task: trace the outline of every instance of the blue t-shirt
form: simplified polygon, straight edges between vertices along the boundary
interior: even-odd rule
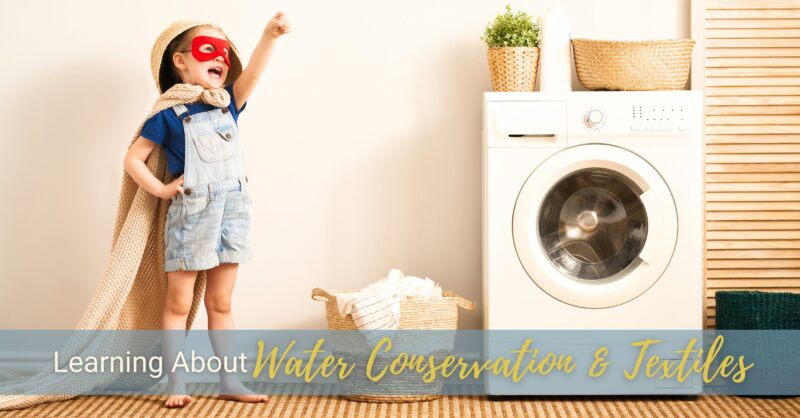
[[[176,178],[183,174],[185,163],[185,133],[183,124],[172,108],[167,108],[154,115],[145,122],[141,131],[140,135],[149,140],[163,147],[166,153],[168,168],[172,175]],[[237,112],[232,84],[224,88],[230,93],[230,103],[228,108],[235,122],[237,122],[239,113],[245,109],[246,103]],[[215,109],[215,107],[202,102],[186,104],[189,114],[195,114]]]

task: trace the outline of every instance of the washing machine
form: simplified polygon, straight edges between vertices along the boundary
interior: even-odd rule
[[[703,316],[702,97],[699,91],[657,91],[653,92],[572,92],[560,94],[530,93],[484,93],[483,147],[483,291],[484,329],[495,330],[701,330]]]

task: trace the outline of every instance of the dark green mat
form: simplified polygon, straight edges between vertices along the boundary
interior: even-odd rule
[[[715,294],[716,306],[716,329],[743,329],[756,330],[779,329],[800,329],[800,294],[790,293],[747,291],[720,291]]]
[[[743,355],[754,365],[744,382],[730,385],[724,393],[778,395],[795,395],[800,393],[800,358],[797,354],[797,337],[795,332],[785,330],[800,330],[800,294],[750,291],[721,291],[716,293],[717,325],[718,332],[726,334],[726,330],[750,330],[746,333],[731,331],[726,336],[726,353],[736,356]]]

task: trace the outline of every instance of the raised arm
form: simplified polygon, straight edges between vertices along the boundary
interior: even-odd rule
[[[236,101],[236,107],[238,111],[252,93],[268,61],[273,49],[275,42],[278,37],[290,32],[289,24],[285,17],[283,12],[278,12],[267,24],[258,43],[253,52],[247,66],[235,82],[234,81],[233,90]]]

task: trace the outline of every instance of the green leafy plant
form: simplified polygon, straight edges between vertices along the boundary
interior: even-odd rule
[[[539,41],[540,23],[538,17],[535,22],[532,17],[526,13],[521,11],[517,12],[516,14],[512,13],[511,6],[507,4],[505,13],[497,15],[494,21],[487,26],[481,39],[485,41],[489,47],[539,47]]]

